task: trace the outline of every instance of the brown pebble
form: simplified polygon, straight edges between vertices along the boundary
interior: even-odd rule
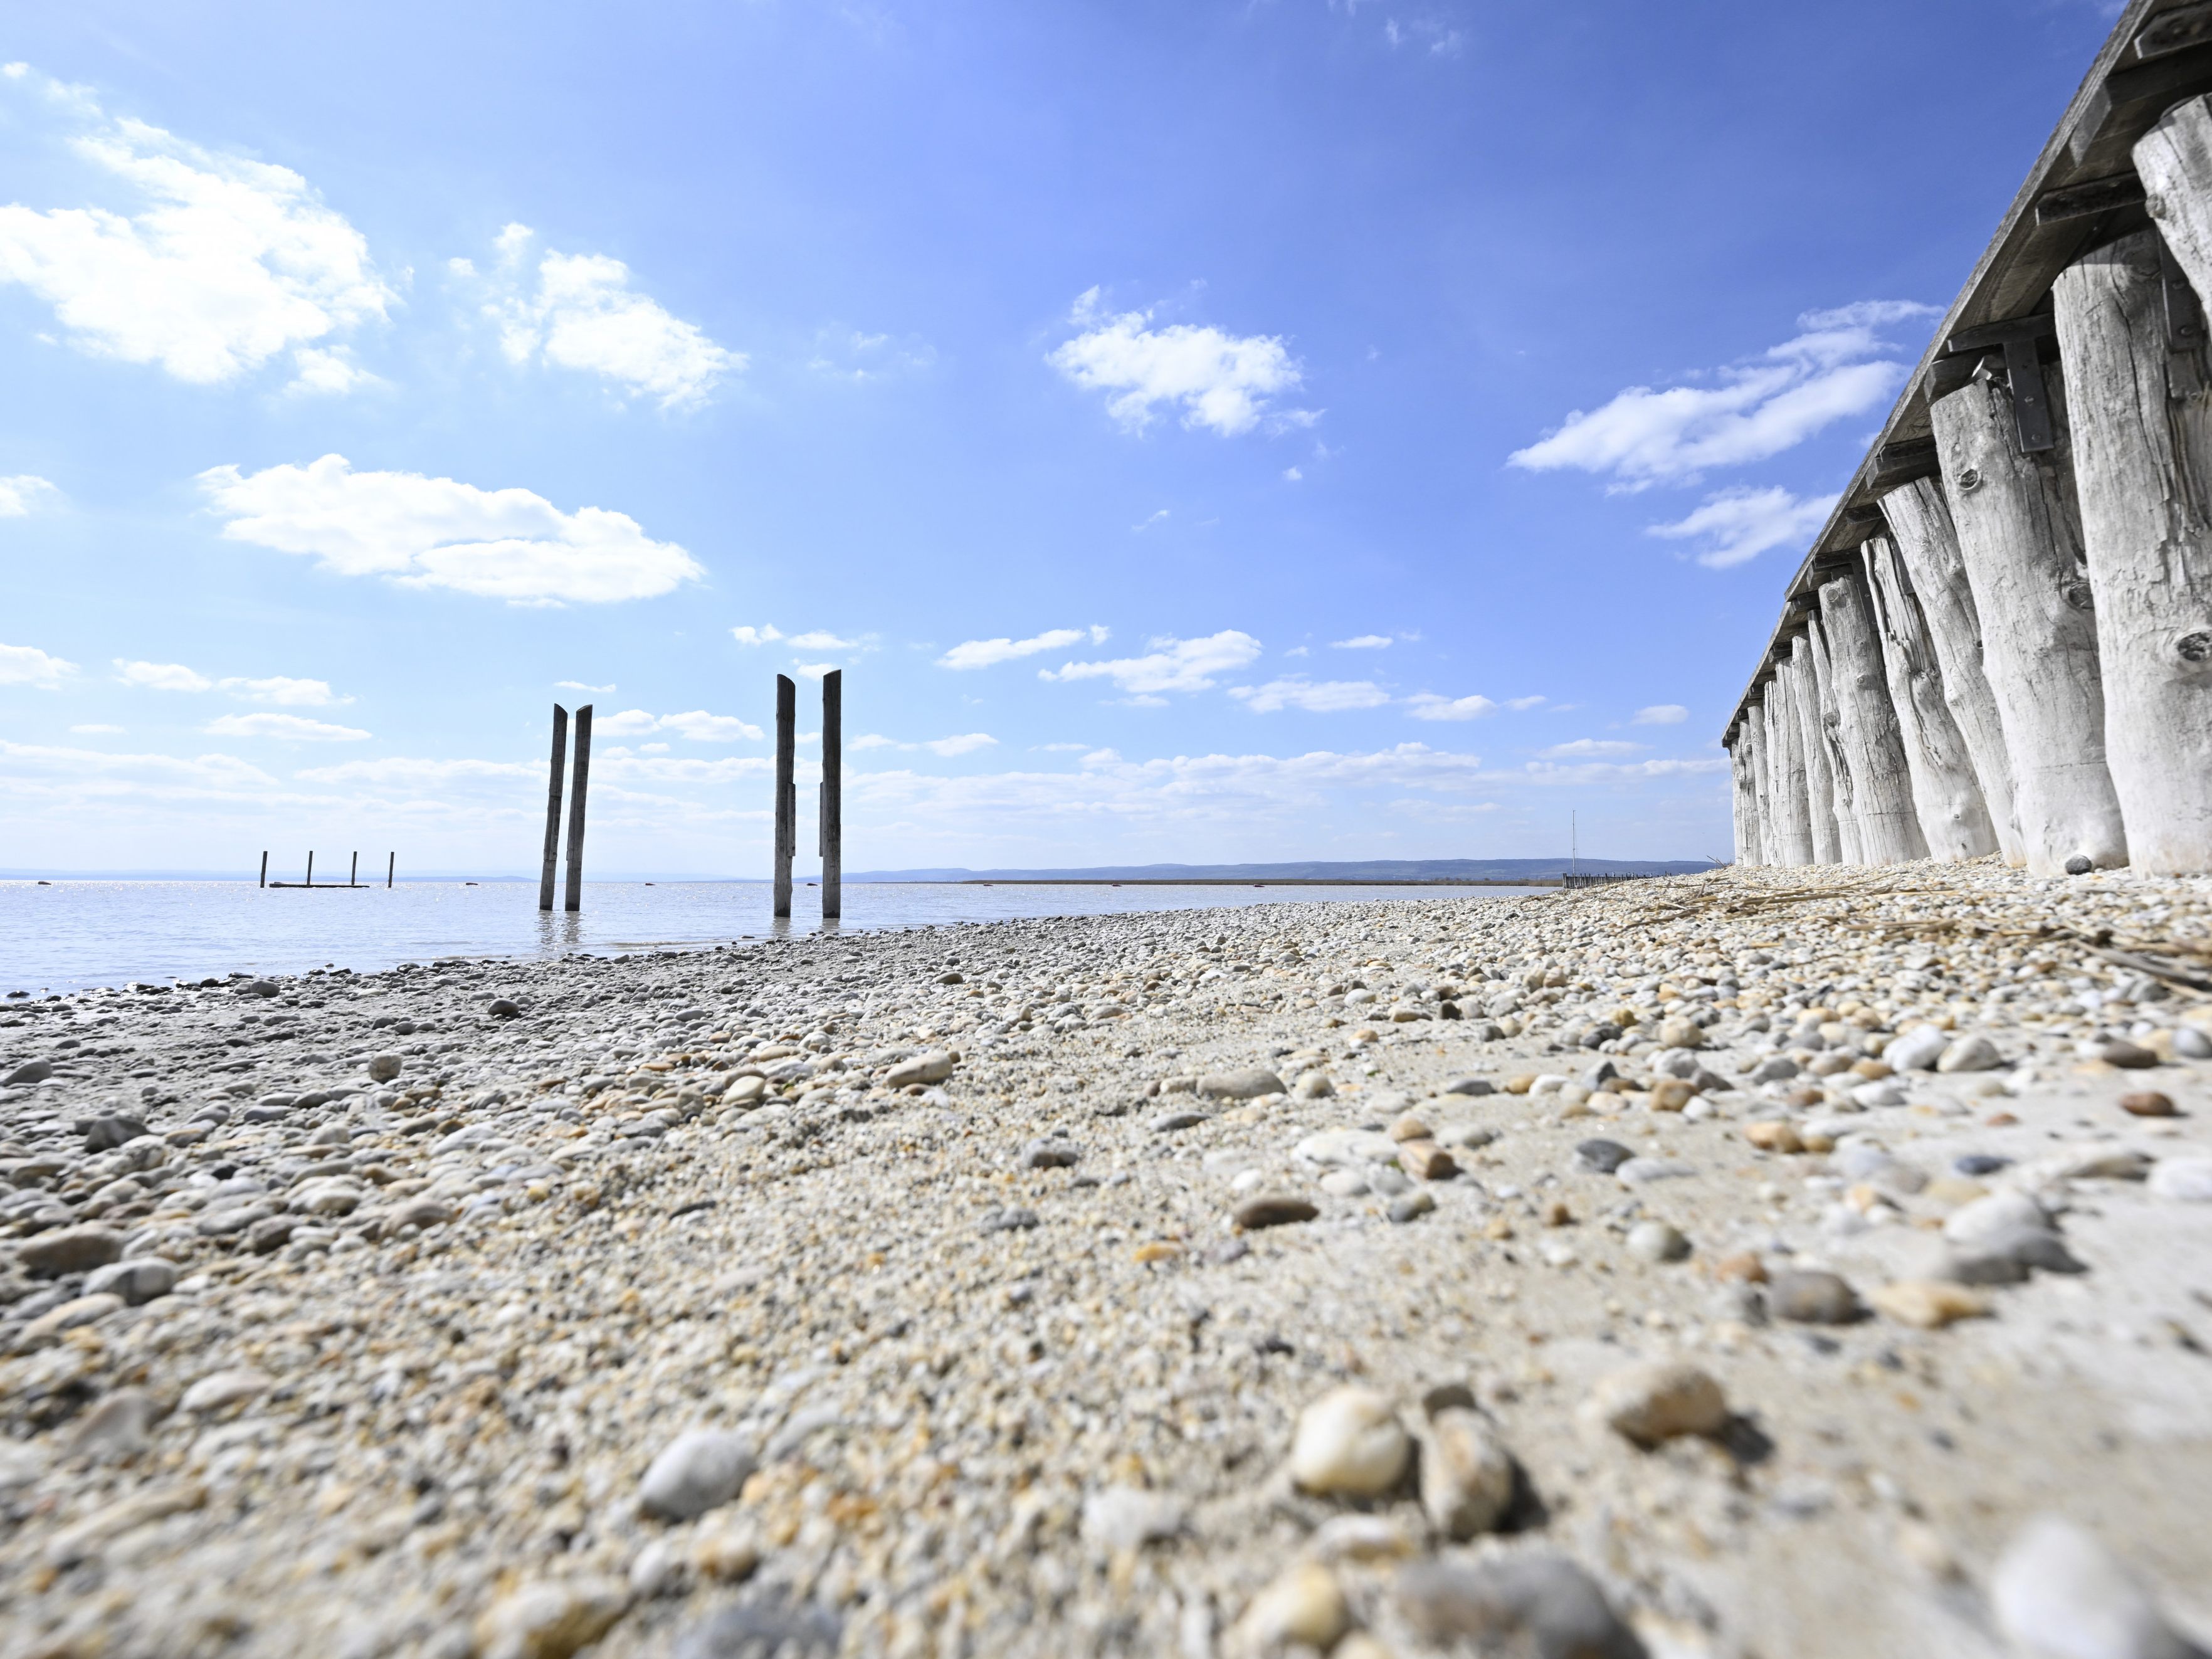
[[[2154,1091],[2143,1091],[2126,1094],[2120,1098],[2119,1103],[2123,1110],[2132,1115],[2145,1117],[2172,1117],[2179,1115],[2175,1104],[2170,1097],[2162,1092]]]
[[[1416,1115],[1409,1113],[1401,1115],[1390,1124],[1387,1133],[1393,1141],[1401,1142],[1413,1140],[1432,1140],[1434,1136],[1428,1126]]]
[[[1893,1075],[1893,1069],[1887,1061],[1872,1058],[1863,1058],[1853,1063],[1850,1069],[1855,1075],[1869,1080],[1881,1080]]]
[[[1983,1121],[1985,1127],[2008,1127],[2015,1125],[2020,1121],[2016,1115],[2008,1111],[2002,1111],[1987,1115]]]
[[[1547,1227],[1558,1227],[1571,1224],[1576,1218],[1568,1205],[1564,1200],[1555,1198],[1547,1202],[1542,1211],[1541,1218],[1543,1224]]]
[[[1787,1154],[1801,1152],[1804,1150],[1802,1139],[1795,1126],[1786,1121],[1758,1121],[1746,1125],[1742,1132],[1744,1138],[1754,1146],[1763,1151]]]
[[[1502,1215],[1493,1217],[1485,1224],[1484,1236],[1489,1239],[1500,1241],[1511,1239],[1514,1236],[1514,1231],[1509,1219]]]
[[[1767,1297],[1772,1311],[1778,1317],[1797,1322],[1829,1325],[1850,1323],[1860,1316],[1862,1310],[1850,1284],[1835,1273],[1816,1270],[1790,1270],[1775,1276],[1770,1285]]]
[[[1457,1166],[1449,1152],[1431,1140],[1414,1139],[1401,1142],[1397,1149],[1400,1164],[1407,1172],[1420,1179],[1434,1181],[1445,1179],[1457,1174]]]
[[[1282,1194],[1261,1194],[1238,1204],[1232,1215],[1237,1226],[1249,1231],[1313,1220],[1319,1214],[1316,1206],[1306,1200]]]
[[[1759,1255],[1750,1252],[1740,1252],[1722,1258],[1714,1264],[1712,1270],[1714,1278],[1725,1282],[1764,1283],[1769,1275]]]

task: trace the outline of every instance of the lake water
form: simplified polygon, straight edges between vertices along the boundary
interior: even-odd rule
[[[43,886],[29,881],[0,881],[0,990],[51,991],[249,971],[291,973],[331,964],[366,971],[446,956],[517,957],[723,943],[821,930],[818,887],[797,888],[791,920],[774,922],[768,882],[586,883],[580,914],[539,913],[535,883],[422,882],[331,890],[266,889],[236,882],[70,880]],[[1297,902],[1458,900],[1510,896],[1546,890],[1468,886],[1066,887],[868,883],[846,885],[843,930],[881,929],[1011,919]]]

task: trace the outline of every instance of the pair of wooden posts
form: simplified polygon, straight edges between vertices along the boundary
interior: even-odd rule
[[[1838,519],[1863,538],[1842,553],[1814,552],[1762,673],[1730,731],[1739,861],[1777,865],[1969,858],[1996,852],[2040,875],[2126,865],[2162,874],[2212,872],[2212,367],[2203,312],[2212,301],[2212,95],[2197,95],[2168,108],[2132,145],[2132,195],[2100,180],[2121,209],[2099,208],[2108,239],[2074,256],[2048,283],[2049,310],[1948,334],[1920,385],[1931,436],[1884,446],[1846,495]]]
[[[563,910],[573,914],[580,908],[582,854],[586,823],[592,706],[585,704],[576,710],[573,793],[570,799],[568,832],[568,865]],[[568,710],[556,703],[554,707],[548,802],[538,908],[541,912],[551,912],[554,899],[569,718]]]
[[[823,677],[822,774],[817,799],[817,853],[822,861],[822,918],[831,921],[842,917],[842,671],[831,671]],[[777,918],[790,917],[797,830],[795,781],[796,686],[791,678],[777,676],[776,702],[773,915]]]

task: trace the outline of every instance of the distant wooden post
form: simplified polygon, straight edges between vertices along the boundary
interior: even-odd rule
[[[2058,876],[2070,859],[2086,856],[2097,867],[2127,864],[2127,837],[2106,762],[2106,726],[2094,606],[2075,506],[2071,428],[2063,387],[2050,387],[2056,446],[2049,453],[2021,453],[2009,390],[1996,367],[1985,363],[1963,388],[1932,401],[1930,412],[1949,508],[1982,633],[1983,664],[2005,740],[2023,852],[2030,874]],[[2044,365],[2045,382],[2071,380],[2057,365]]]
[[[575,712],[574,775],[568,827],[564,911],[573,913],[580,911],[582,873],[582,855],[585,833],[592,705],[583,705]]]
[[[791,913],[793,862],[795,852],[795,684],[787,676],[777,675],[773,869],[773,916],[787,920]]]
[[[266,871],[269,854],[265,849],[261,855],[259,881],[259,887],[265,888],[267,884]]]
[[[1828,646],[1826,630],[1817,615],[1808,619],[1807,636],[1813,670],[1816,703],[1814,712],[1827,759],[1840,861],[1849,866],[1866,862],[1858,826],[1856,787],[1845,756],[1842,741],[1840,704],[1835,684],[1835,669]]]
[[[549,913],[553,909],[558,857],[568,717],[567,709],[557,703],[554,705],[547,808],[538,909]]]
[[[396,850],[388,854],[387,874],[387,890],[392,889],[396,871]]]
[[[1997,841],[1967,747],[1949,708],[1927,620],[1895,547],[1887,536],[1865,541],[1861,549],[1892,702],[1899,720],[1915,808],[1931,856],[1954,861],[1979,857],[1997,849]]]
[[[358,885],[357,877],[358,868],[358,854],[357,850],[351,853],[351,862],[349,866],[349,886]]]
[[[1929,854],[1913,801],[1899,719],[1890,696],[1869,598],[1860,576],[1850,575],[1830,580],[1820,587],[1820,604],[1832,657],[1832,681],[1838,702],[1844,751],[1852,777],[1862,855],[1866,864],[1882,865],[1924,859]]]
[[[1747,707],[1744,737],[1754,807],[1752,824],[1753,862],[1763,866],[1776,864],[1776,832],[1774,827],[1774,802],[1765,748],[1765,729],[1762,701]]]
[[[312,887],[313,883],[313,872],[314,854],[311,849],[307,856],[305,885]]]
[[[831,671],[823,678],[822,780],[817,816],[822,866],[822,916],[826,920],[842,916],[842,671]]]
[[[2134,868],[2160,875],[2212,872],[2212,374],[2203,313],[2155,230],[2145,230],[2087,253],[2059,275],[2052,291],[2074,446],[2073,459],[2100,657],[2106,758]]]

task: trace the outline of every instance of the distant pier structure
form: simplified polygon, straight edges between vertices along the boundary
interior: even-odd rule
[[[2131,0],[1787,590],[1781,618],[1723,738],[1733,766],[1736,855],[1745,865],[1878,864],[1996,854],[2040,876],[2130,865],[2156,873],[2212,872],[2212,6],[2203,0]]]
[[[842,917],[842,671],[831,671],[823,675],[821,779],[817,793],[817,853],[822,863],[822,917],[826,921]],[[797,841],[795,763],[796,732],[796,685],[787,675],[776,678],[776,713],[773,867],[773,916],[787,920],[790,915]]]

